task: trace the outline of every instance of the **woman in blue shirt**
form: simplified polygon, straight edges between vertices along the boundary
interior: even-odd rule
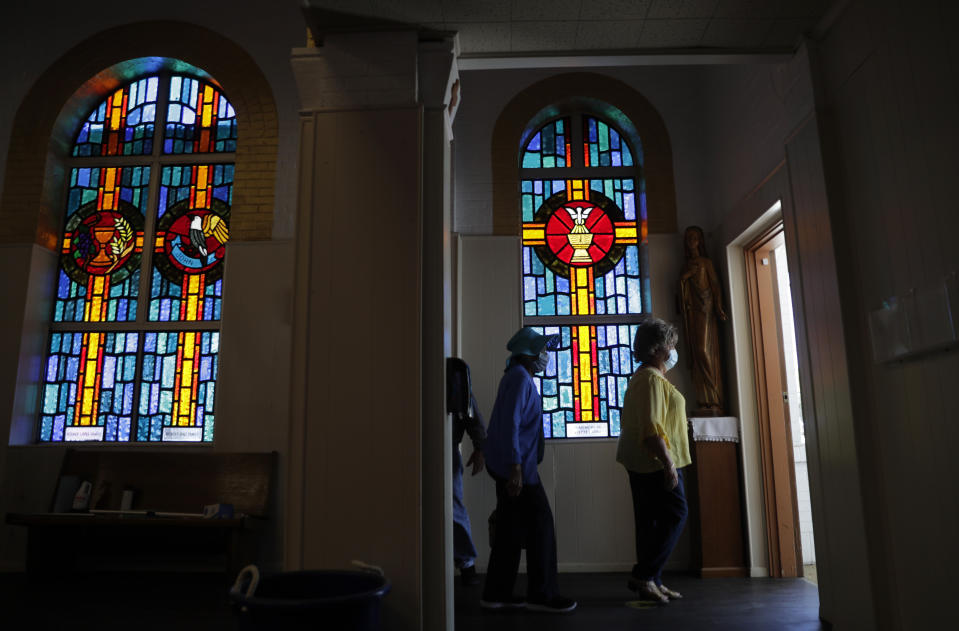
[[[485,446],[486,466],[497,486],[496,527],[481,604],[486,609],[522,608],[548,612],[571,612],[578,603],[558,593],[556,543],[552,512],[536,468],[543,457],[545,442],[543,433],[542,402],[532,375],[545,369],[549,358],[548,350],[555,347],[558,337],[542,335],[525,326],[511,338],[507,345],[511,355],[500,383],[489,424]],[[527,599],[512,594],[519,564],[521,549],[527,549]]]

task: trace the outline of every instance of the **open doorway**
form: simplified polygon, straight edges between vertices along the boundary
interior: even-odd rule
[[[765,506],[770,576],[803,577],[817,582],[807,466],[805,438],[799,382],[797,352],[787,257],[781,222],[745,248],[748,288],[758,404],[764,502]]]

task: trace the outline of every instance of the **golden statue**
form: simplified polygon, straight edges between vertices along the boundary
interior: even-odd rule
[[[722,298],[719,283],[713,264],[706,254],[703,231],[699,226],[690,226],[685,230],[684,239],[686,259],[680,279],[681,308],[684,322],[686,343],[692,359],[693,386],[698,407],[693,416],[720,416],[725,413],[721,359],[719,349],[720,328],[717,320],[727,321],[727,317],[722,305]]]

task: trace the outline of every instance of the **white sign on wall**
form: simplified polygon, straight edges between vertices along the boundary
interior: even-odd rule
[[[163,442],[202,442],[202,427],[164,427],[162,438]]]
[[[608,437],[608,427],[606,423],[574,422],[566,424],[566,429],[567,437],[571,438],[590,437]]]
[[[64,428],[64,441],[102,441],[104,437],[104,427],[100,426],[77,426]]]

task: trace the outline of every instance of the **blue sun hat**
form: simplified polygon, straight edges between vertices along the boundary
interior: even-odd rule
[[[544,349],[555,349],[559,342],[559,335],[554,334],[550,335],[541,334],[530,327],[523,327],[513,335],[506,346],[513,356],[520,355],[525,355],[535,357],[539,355]]]

